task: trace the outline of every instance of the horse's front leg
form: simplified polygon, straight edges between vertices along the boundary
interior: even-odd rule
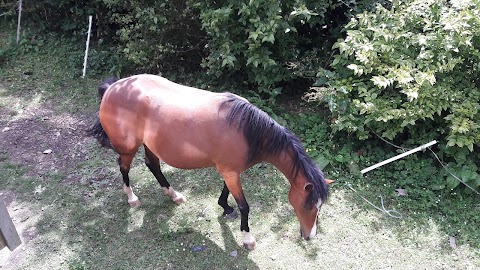
[[[222,195],[226,194],[228,196],[228,190],[236,200],[241,216],[241,220],[240,229],[244,236],[243,241],[243,245],[246,249],[251,250],[255,249],[256,245],[256,239],[251,235],[248,223],[249,206],[244,195],[240,180],[240,173],[224,170],[217,168],[221,175],[223,176],[225,182],[224,192],[223,190]],[[229,210],[229,208],[224,207],[224,209]],[[225,191],[226,187],[227,191]],[[226,197],[225,202],[226,204]],[[219,201],[220,204],[220,198]]]
[[[238,217],[238,213],[229,205],[227,201],[229,193],[230,193],[225,183],[221,194],[218,200],[218,204],[224,209],[223,216],[231,219],[235,219]]]

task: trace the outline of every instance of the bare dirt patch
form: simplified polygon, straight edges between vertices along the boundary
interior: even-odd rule
[[[82,148],[82,144],[89,139],[85,135],[84,129],[86,128],[85,119],[81,119],[65,113],[57,115],[51,110],[43,108],[41,109],[31,109],[22,112],[17,115],[14,120],[8,121],[0,121],[0,128],[3,132],[0,133],[0,142],[3,154],[7,156],[10,162],[17,164],[27,164],[30,169],[32,174],[41,174],[48,172],[65,173],[69,171],[74,163],[80,159],[88,157],[86,151]]]
[[[88,150],[84,147],[91,138],[86,136],[85,131],[89,123],[88,115],[80,116],[67,113],[56,113],[51,106],[43,104],[39,106],[33,106],[26,109],[17,110],[12,108],[0,108],[0,161],[8,163],[12,167],[21,167],[26,170],[24,176],[28,179],[36,179],[46,183],[37,185],[32,193],[30,198],[17,200],[19,195],[14,190],[6,189],[0,184],[0,199],[4,201],[20,236],[23,244],[13,252],[4,249],[0,254],[0,269],[15,269],[15,265],[28,255],[33,253],[36,239],[40,235],[37,226],[38,216],[47,206],[38,207],[38,194],[44,192],[48,182],[57,180],[66,185],[73,185],[79,180],[75,170],[78,163],[89,159]]]

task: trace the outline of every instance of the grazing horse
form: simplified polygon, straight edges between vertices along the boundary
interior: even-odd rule
[[[106,81],[98,88],[101,100],[98,118],[89,133],[97,138],[102,145],[114,149],[119,155],[119,164],[124,183],[123,191],[128,195],[128,203],[134,208],[141,203],[130,187],[129,171],[132,160],[138,149],[143,145],[145,149],[145,163],[160,184],[165,194],[178,204],[186,201],[185,197],[174,189],[165,178],[161,171],[160,160],[176,168],[189,169],[215,167],[224,179],[224,186],[218,201],[226,216],[236,217],[236,212],[226,201],[230,192],[235,199],[241,215],[241,224],[240,228],[244,235],[243,243],[246,249],[255,249],[255,238],[251,235],[248,223],[249,206],[243,192],[240,177],[241,173],[255,164],[262,162],[271,163],[287,177],[291,185],[288,197],[300,223],[301,236],[306,239],[316,236],[317,213],[328,196],[327,182],[322,172],[306,153],[299,139],[290,131],[276,122],[265,113],[241,97],[230,93],[215,93],[177,84],[159,76],[142,74],[129,77],[117,81],[112,79]]]

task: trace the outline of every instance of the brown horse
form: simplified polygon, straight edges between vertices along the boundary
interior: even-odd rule
[[[243,192],[240,177],[241,173],[253,165],[262,162],[268,162],[277,167],[288,179],[291,185],[288,197],[300,222],[301,236],[306,239],[316,236],[317,213],[328,195],[327,183],[321,171],[307,154],[298,138],[286,128],[280,125],[265,113],[241,97],[230,93],[215,93],[180,85],[158,76],[150,75],[136,75],[116,81],[111,79],[104,82],[99,89],[101,101],[97,122],[89,131],[104,146],[112,148],[120,155],[119,164],[124,183],[123,189],[132,208],[141,204],[131,188],[128,174],[132,160],[138,149],[143,145],[145,149],[145,163],[158,181],[166,195],[170,196],[175,203],[179,204],[186,201],[185,197],[170,186],[161,171],[159,159],[176,168],[189,169],[215,167],[224,179],[224,186],[218,201],[226,216],[236,217],[236,212],[226,201],[230,192],[235,199],[241,214],[241,224],[240,228],[244,235],[243,244],[248,249],[254,249],[256,242],[250,231],[248,224],[249,207]]]

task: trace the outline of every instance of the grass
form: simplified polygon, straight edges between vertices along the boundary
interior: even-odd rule
[[[478,229],[478,219],[470,219],[479,209],[479,200],[472,196],[451,195],[448,199],[452,213],[435,214],[432,207],[410,207],[415,204],[431,204],[431,196],[421,198],[421,185],[408,191],[413,195],[406,198],[394,195],[395,184],[389,177],[398,179],[394,167],[388,167],[365,178],[360,178],[339,155],[349,157],[352,151],[332,148],[330,156],[335,157],[326,168],[326,174],[338,182],[331,187],[332,194],[328,204],[323,207],[319,219],[319,236],[311,241],[302,241],[299,236],[299,224],[287,199],[289,184],[283,176],[271,166],[256,166],[243,174],[245,193],[251,206],[250,227],[257,240],[257,249],[249,253],[240,246],[242,236],[239,230],[239,220],[230,221],[219,217],[221,209],[216,203],[222,187],[222,179],[214,169],[180,170],[162,164],[162,169],[173,186],[187,196],[188,202],[178,207],[163,195],[159,186],[143,164],[142,152],[137,155],[131,174],[132,184],[143,204],[139,209],[132,209],[127,205],[114,153],[100,148],[94,140],[73,131],[74,140],[69,149],[52,149],[65,156],[46,156],[33,149],[26,149],[32,160],[18,158],[16,148],[0,149],[0,190],[15,194],[9,209],[24,243],[20,248],[11,253],[5,250],[0,251],[0,266],[4,269],[292,269],[309,268],[332,269],[480,269]],[[65,114],[72,123],[78,122],[80,127],[84,126],[97,107],[95,88],[103,76],[79,79],[78,68],[67,60],[74,50],[69,46],[36,45],[29,43],[33,48],[13,51],[0,65],[0,130],[6,125],[28,122],[46,133],[56,129],[62,134],[70,134],[70,127],[61,127]],[[404,216],[401,220],[389,218],[367,204],[358,195],[362,195],[379,206],[378,194],[383,196],[386,208],[399,210]],[[53,137],[39,134],[37,144],[48,146]],[[457,248],[451,248],[448,241],[453,231],[457,231]],[[0,134],[0,143],[12,142],[8,132]],[[380,155],[367,160],[359,160],[357,167],[384,157]],[[348,183],[359,191],[357,195],[348,188]],[[0,41],[2,47],[9,39],[4,36]],[[413,157],[410,163],[421,163]],[[464,220],[473,223],[460,226]],[[373,152],[366,152],[364,156],[372,156]],[[313,146],[316,142],[306,141]],[[412,164],[399,164],[406,167]],[[328,141],[328,136],[321,139]]]

